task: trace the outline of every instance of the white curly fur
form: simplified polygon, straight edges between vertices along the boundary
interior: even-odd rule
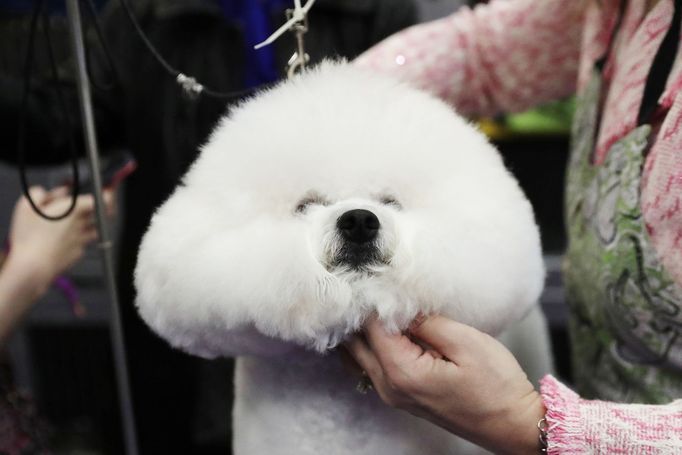
[[[261,384],[249,403],[282,400],[275,392],[269,395],[259,368],[278,371],[282,381],[291,365],[304,362],[313,378],[322,363],[336,361],[296,347],[326,351],[360,328],[367,317],[375,312],[391,331],[404,328],[418,313],[441,313],[496,335],[526,314],[538,299],[544,276],[539,237],[530,205],[495,150],[478,131],[440,101],[402,83],[380,77],[342,63],[327,63],[244,103],[221,121],[176,191],[157,211],[142,242],[135,276],[138,309],[147,323],[174,346],[205,357],[254,355],[269,356],[238,365],[237,398],[248,396],[254,382]],[[381,224],[378,241],[381,262],[362,271],[334,265],[334,258],[343,242],[337,231],[336,221],[345,211],[362,208],[375,213]],[[238,401],[237,438],[249,439],[260,419],[244,427],[251,409],[241,409]],[[299,202],[314,193],[326,204],[312,204],[304,212],[295,212]],[[252,443],[235,443],[242,453],[259,454],[255,435]],[[289,453],[281,441],[261,448],[269,453]],[[353,409],[355,395],[340,400]],[[309,453],[299,443],[291,453]],[[339,380],[326,378],[327,387]],[[289,387],[301,387],[297,378]],[[413,437],[415,449],[422,437]],[[398,204],[381,202],[392,197]],[[388,453],[423,453],[400,450]],[[314,395],[315,384],[306,388]],[[434,430],[422,430],[431,437]]]

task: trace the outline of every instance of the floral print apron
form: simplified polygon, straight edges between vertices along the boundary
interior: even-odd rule
[[[572,148],[568,166],[565,206],[569,243],[564,264],[564,278],[571,315],[569,328],[573,349],[574,380],[579,392],[583,397],[622,402],[666,403],[682,396],[682,290],[665,271],[650,241],[641,211],[640,192],[644,161],[652,138],[652,127],[644,122],[612,146],[605,161],[598,166],[591,162],[598,125],[602,78],[600,70],[596,64],[591,79],[579,100],[572,132]]]

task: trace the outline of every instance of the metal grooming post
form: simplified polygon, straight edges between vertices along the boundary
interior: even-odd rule
[[[93,190],[95,199],[96,219],[100,237],[100,245],[106,284],[111,304],[110,332],[118,389],[120,410],[124,435],[126,455],[138,455],[137,440],[128,372],[125,354],[124,336],[120,313],[120,308],[115,279],[111,240],[106,217],[102,194],[102,183],[99,171],[99,157],[91,98],[90,85],[86,68],[85,51],[83,36],[83,31],[78,0],[66,0],[67,10],[72,46],[73,56],[76,63],[78,91],[85,144],[93,182]]]

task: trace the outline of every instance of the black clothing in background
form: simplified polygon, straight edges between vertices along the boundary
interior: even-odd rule
[[[168,75],[142,44],[117,0],[111,0],[103,12],[104,33],[116,64],[121,86],[110,92],[94,91],[99,139],[103,149],[123,146],[132,151],[140,167],[127,181],[123,230],[120,242],[118,279],[141,454],[201,454],[192,431],[197,412],[198,371],[210,371],[215,365],[172,349],[142,322],[134,307],[133,273],[139,243],[155,208],[166,199],[197,154],[198,147],[207,137],[216,121],[229,108],[225,100],[202,97],[194,101],[184,98],[174,79]],[[231,91],[242,89],[245,52],[240,26],[225,19],[217,2],[210,0],[128,0],[149,39],[172,66],[214,90]],[[306,47],[314,64],[325,57],[338,56],[351,59],[380,40],[416,22],[416,9],[411,0],[318,0],[310,14],[310,29],[306,36]],[[68,157],[67,136],[73,133],[80,148],[82,141],[79,132],[58,128],[60,115],[45,76],[35,82],[29,105],[30,137],[28,151],[34,162],[50,162]],[[22,61],[16,48],[24,49],[15,41],[10,52],[16,56],[0,66],[0,121],[16,122]],[[277,66],[283,70],[295,47],[293,35],[287,34],[274,43]],[[91,39],[92,75],[102,82],[111,78],[97,42]],[[16,128],[0,133],[0,156],[12,158]],[[72,116],[77,116],[77,102],[68,70],[64,70],[61,77]],[[286,20],[284,11],[272,11],[272,24],[279,25]],[[229,415],[230,399],[216,399],[216,405],[224,408],[225,416]],[[224,377],[225,392],[232,388],[230,377]],[[225,370],[223,366],[216,369],[222,375]]]
[[[48,53],[46,36],[40,26],[36,32],[31,75],[31,89],[26,107],[26,156],[28,164],[56,164],[65,162],[70,156],[70,138],[81,155],[83,154],[83,141],[78,126],[80,120],[77,94],[70,59],[71,52],[66,17],[62,16],[50,16],[49,23],[51,43],[55,56],[58,79],[54,81]],[[0,160],[16,163],[16,145],[24,83],[23,75],[29,31],[30,16],[7,11],[0,0],[0,126]],[[111,129],[101,127],[111,125],[110,108],[97,99],[99,93],[94,91],[95,101],[94,106],[98,124],[99,140],[106,144],[112,142]],[[61,89],[66,109],[59,102],[57,86]]]

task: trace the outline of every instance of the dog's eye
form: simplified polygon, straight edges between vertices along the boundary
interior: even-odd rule
[[[328,201],[323,197],[317,194],[313,194],[305,197],[298,202],[295,208],[295,213],[304,213],[310,205],[320,204],[318,205],[328,205]]]
[[[403,207],[400,203],[395,197],[386,195],[387,196],[382,196],[378,199],[381,203],[382,204],[392,206],[397,209],[401,209]]]

